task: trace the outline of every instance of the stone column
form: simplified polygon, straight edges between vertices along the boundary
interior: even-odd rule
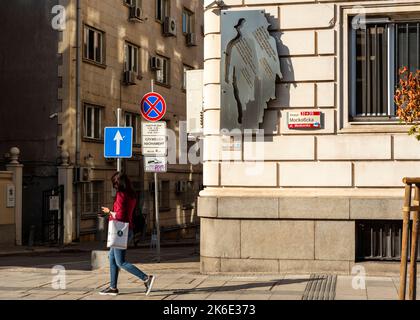
[[[23,172],[23,165],[19,163],[18,159],[19,159],[20,150],[16,147],[10,148],[10,159],[9,157],[10,162],[6,166],[7,171],[13,172],[13,182],[15,186],[15,226],[16,230],[15,235],[15,244],[21,247],[22,243],[22,194]]]
[[[64,149],[61,154],[61,164],[58,168],[58,184],[64,186],[64,199],[63,197],[64,204],[63,206],[64,210],[63,218],[64,216],[64,244],[70,244],[73,240],[73,190],[73,166],[69,166],[69,153]]]

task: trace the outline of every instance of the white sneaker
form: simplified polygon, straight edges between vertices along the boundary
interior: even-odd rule
[[[147,280],[146,280],[144,284],[145,284],[146,288],[146,296],[150,294],[151,291],[156,277],[152,275],[150,275]]]

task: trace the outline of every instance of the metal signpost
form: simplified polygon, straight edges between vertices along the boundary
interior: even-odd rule
[[[117,171],[120,172],[121,170],[121,158],[132,158],[133,131],[133,127],[120,127],[120,120],[121,108],[117,108],[117,127],[106,127],[104,130],[104,158],[117,158]]]
[[[144,166],[145,172],[154,172],[155,206],[156,232],[157,240],[156,249],[157,247],[157,261],[160,262],[160,231],[159,214],[158,191],[158,181],[157,172],[166,172],[166,156],[167,152],[166,131],[166,122],[160,121],[166,113],[166,103],[163,97],[159,94],[154,92],[153,87],[153,79],[151,85],[151,91],[145,95],[141,101],[141,113],[143,117],[147,122],[142,122],[142,151],[144,158]]]

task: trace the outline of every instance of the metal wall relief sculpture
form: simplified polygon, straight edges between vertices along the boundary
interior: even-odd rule
[[[237,128],[242,130],[247,129],[258,129],[264,118],[264,112],[269,101],[276,98],[275,93],[277,77],[282,78],[276,40],[268,31],[270,24],[264,11],[258,10],[249,11],[221,11],[221,44],[222,48],[221,71],[221,129],[233,130]]]

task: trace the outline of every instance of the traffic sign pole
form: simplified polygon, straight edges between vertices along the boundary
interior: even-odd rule
[[[120,127],[120,121],[121,113],[122,109],[121,108],[117,108],[117,127]],[[121,172],[121,158],[117,158],[117,171],[120,172]],[[119,147],[120,141],[116,141],[117,143],[117,147],[119,150]]]
[[[160,263],[160,228],[159,213],[158,194],[158,179],[157,172],[154,172],[154,176],[155,194],[155,211],[156,229],[157,245],[156,243],[157,253],[157,262]],[[151,83],[151,92],[154,92],[154,81],[152,78]]]

